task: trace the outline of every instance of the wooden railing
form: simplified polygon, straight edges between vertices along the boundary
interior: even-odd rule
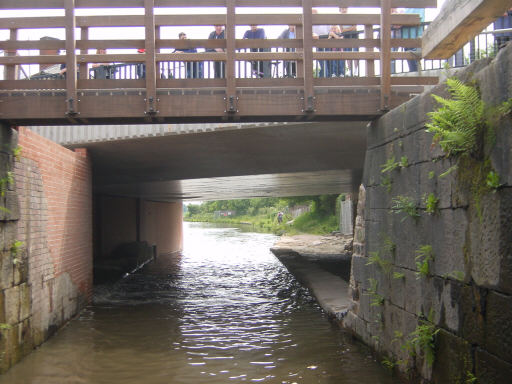
[[[159,112],[157,89],[204,89],[224,88],[225,114],[235,116],[238,112],[238,91],[243,88],[281,88],[300,90],[303,114],[315,114],[315,92],[322,87],[380,87],[380,110],[389,110],[392,86],[433,84],[437,79],[425,77],[391,77],[390,60],[417,60],[418,56],[413,51],[396,51],[396,48],[421,48],[421,39],[391,39],[391,25],[411,26],[420,25],[419,15],[411,14],[391,14],[391,7],[436,7],[436,0],[140,0],[1,0],[0,9],[28,10],[33,9],[64,9],[64,16],[50,17],[22,17],[0,18],[0,29],[10,30],[9,40],[0,42],[0,49],[8,54],[0,59],[0,65],[4,66],[4,80],[0,80],[0,90],[66,90],[66,114],[73,117],[79,113],[77,93],[84,90],[144,89],[146,115],[155,117]],[[283,25],[296,25],[296,39],[235,40],[235,27],[254,24],[260,26]],[[171,26],[209,26],[224,25],[225,39],[169,39],[162,37],[162,29]],[[357,39],[313,39],[313,25],[364,25],[364,37]],[[343,61],[355,61],[362,67],[358,75],[333,78],[319,77],[315,66],[324,61]],[[108,31],[102,41],[89,39],[90,29],[98,27],[145,27],[145,39],[108,39]],[[65,64],[66,78],[48,78],[36,80],[38,76],[21,79],[16,68],[36,64],[43,66]],[[23,41],[18,39],[18,30],[56,28],[65,30],[65,40],[53,40]],[[128,15],[76,16],[76,9],[108,8],[143,8],[144,15]],[[381,7],[381,14],[313,14],[313,7]],[[129,67],[145,69],[143,74],[131,70],[131,76],[99,76],[90,68],[97,63],[109,63],[105,69]],[[171,13],[174,7],[222,7],[223,14],[201,14],[177,15]],[[188,76],[169,69],[177,65],[202,64],[201,75]],[[250,70],[252,62],[266,63],[277,68],[261,77]],[[236,11],[244,7],[273,7],[276,13],[241,13]],[[133,53],[90,54],[89,50],[131,49]],[[280,7],[300,8],[300,13],[278,13]],[[296,66],[293,75],[285,74],[284,63],[292,63]],[[170,50],[188,50],[193,48],[207,51],[196,53],[177,53]],[[40,55],[21,55],[19,51],[40,50]],[[222,75],[215,74],[215,63],[221,63]],[[67,55],[59,55],[59,50],[65,50]],[[80,39],[74,34],[80,29]],[[381,31],[376,38],[374,29]],[[137,49],[144,49],[144,53],[137,53]]]

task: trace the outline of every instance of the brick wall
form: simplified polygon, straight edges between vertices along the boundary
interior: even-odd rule
[[[12,287],[2,286],[3,297],[8,299],[5,305],[6,323],[10,325],[1,347],[4,358],[1,364],[3,371],[40,344],[76,314],[90,300],[92,293],[92,178],[90,161],[85,150],[70,151],[24,128],[18,128],[18,144],[21,149],[21,155],[13,164],[15,184],[13,192],[17,197],[17,217],[3,224],[3,230],[12,234],[10,242],[21,242],[18,262],[14,263],[13,271],[7,270],[5,275],[14,277],[3,282],[11,282]],[[11,342],[5,342],[9,337]]]

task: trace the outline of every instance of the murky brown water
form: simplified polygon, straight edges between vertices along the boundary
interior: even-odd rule
[[[146,383],[151,384],[212,384],[245,382],[262,383],[288,383],[385,384],[393,382],[384,369],[327,320],[306,290],[300,287],[294,279],[268,250],[275,240],[273,235],[243,232],[237,229],[219,228],[197,223],[185,223],[185,253],[179,258],[160,257],[156,263],[114,285],[98,287],[95,304],[44,345],[0,378],[0,384],[116,384]]]

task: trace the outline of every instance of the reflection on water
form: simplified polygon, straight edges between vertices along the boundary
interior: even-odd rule
[[[273,235],[244,232],[235,228],[224,228],[198,223],[185,223],[185,250],[182,256],[162,256],[143,270],[113,285],[97,287],[94,305],[39,349],[0,378],[0,384],[146,383],[150,384],[227,383],[247,382],[260,383],[372,383],[393,383],[381,367],[349,342],[349,338],[329,323],[307,291],[303,289],[268,250],[275,240]]]

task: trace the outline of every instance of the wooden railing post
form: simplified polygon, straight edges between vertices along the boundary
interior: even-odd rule
[[[82,79],[88,79],[89,77],[88,63],[80,63],[79,66],[79,78]],[[81,41],[85,41],[89,40],[89,28],[87,27],[81,27]],[[89,50],[85,49],[81,49],[80,52],[82,54],[87,54]]]
[[[226,0],[226,11],[227,9],[226,18],[225,32],[226,44],[226,66],[225,64],[226,72],[225,74],[226,78],[226,106],[225,113],[233,114],[238,112],[237,107],[237,103],[238,99],[236,91],[236,72],[235,65],[236,43],[236,34],[235,36],[236,22],[235,18],[236,16],[236,0]]]
[[[65,0],[65,22],[66,40],[65,44],[66,50],[66,85],[67,95],[66,106],[67,104],[66,113],[69,116],[73,116],[78,114],[77,85],[77,73],[76,54],[75,50],[76,48],[75,29],[76,25],[75,12],[75,0]]]
[[[5,77],[3,77],[7,80],[15,80],[18,78],[16,68],[17,70],[17,65],[6,65],[5,68]],[[10,41],[16,41],[17,39],[17,29],[10,29]],[[11,51],[6,51],[6,55],[9,56],[16,56],[16,50],[9,50]]]
[[[154,0],[144,0],[145,12],[145,53],[146,57],[145,64],[146,94],[146,109],[145,114],[152,117],[158,113],[157,106],[156,83],[156,61],[155,38],[156,33],[154,11]]]
[[[375,75],[375,67],[374,60],[366,60],[367,76],[370,77],[374,77]],[[373,39],[373,25],[365,25],[364,27],[365,35],[365,39]],[[366,51],[373,52],[375,48],[366,48]]]
[[[303,14],[302,26],[303,32],[303,47],[304,91],[304,107],[303,112],[310,113],[314,113],[315,111],[314,105],[315,101],[313,85],[313,53],[312,48],[313,44],[312,39],[312,0],[302,0]]]
[[[381,0],[381,16],[380,35],[381,45],[380,52],[381,74],[381,110],[385,111],[389,110],[391,93],[391,0]]]

